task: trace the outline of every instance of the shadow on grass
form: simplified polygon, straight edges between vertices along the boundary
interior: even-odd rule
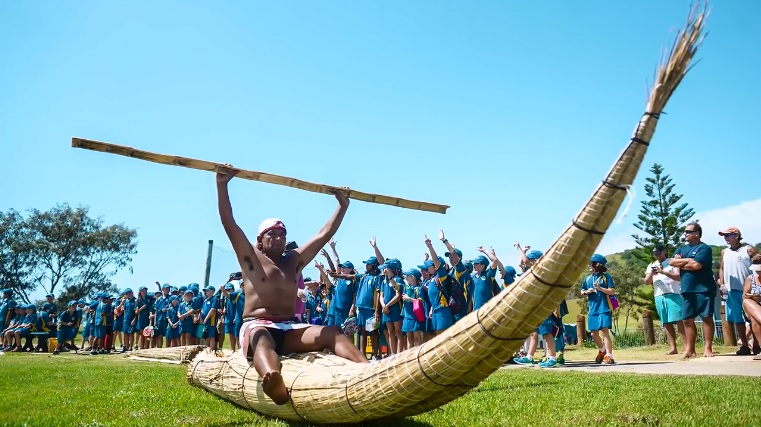
[[[652,365],[660,365],[669,364],[677,362],[677,360],[672,361],[650,361],[628,362],[621,363],[614,365],[607,365],[597,364],[593,362],[566,362],[564,366],[569,367],[581,367],[602,369],[602,370],[606,369],[610,366],[617,366],[624,367],[629,366]]]
[[[406,418],[402,419],[390,419],[347,424],[320,424],[323,425],[331,426],[374,427],[379,427],[391,425],[401,427],[431,427],[432,424],[415,420],[410,418]],[[230,422],[205,424],[205,426],[212,427],[236,427],[249,426],[251,425],[250,421],[240,420],[242,421],[234,421]],[[268,420],[281,422],[290,427],[301,427],[312,426],[316,424],[310,423],[290,422],[279,420],[274,418],[264,417]]]

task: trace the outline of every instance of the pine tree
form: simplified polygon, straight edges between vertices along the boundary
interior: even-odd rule
[[[652,261],[652,248],[658,244],[664,245],[669,254],[673,254],[675,249],[681,245],[682,229],[694,214],[693,209],[689,208],[687,203],[679,203],[684,195],[674,193],[674,185],[669,175],[665,175],[663,166],[655,162],[650,170],[654,176],[646,178],[645,190],[648,200],[642,201],[638,222],[633,225],[646,234],[642,236],[636,234],[632,235],[636,243],[635,256],[641,260],[648,262]]]

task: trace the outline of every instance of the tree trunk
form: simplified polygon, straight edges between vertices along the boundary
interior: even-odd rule
[[[645,341],[645,346],[651,346],[655,344],[654,324],[653,323],[652,314],[649,310],[645,309],[642,314],[643,326]]]

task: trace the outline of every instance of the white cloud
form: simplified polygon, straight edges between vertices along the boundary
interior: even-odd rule
[[[720,208],[697,213],[693,218],[698,219],[700,224],[704,231],[703,235],[703,239],[706,243],[716,245],[724,245],[724,239],[718,235],[718,231],[731,226],[739,228],[742,233],[744,242],[755,244],[761,242],[761,198],[758,199],[744,202],[737,205]]]
[[[731,226],[739,228],[742,233],[744,241],[751,244],[761,243],[761,198],[755,200],[745,201],[735,205],[713,209],[696,213],[692,218],[698,220],[704,230],[703,239],[706,243],[714,245],[725,245],[724,239],[718,235],[718,231]],[[643,234],[631,225],[621,226],[614,223],[606,234],[596,252],[604,254],[618,253],[635,246],[632,234]]]

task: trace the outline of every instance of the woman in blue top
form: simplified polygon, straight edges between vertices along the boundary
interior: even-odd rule
[[[150,318],[149,318],[151,306],[151,302],[148,296],[147,287],[144,286],[140,288],[135,305],[135,317],[133,321],[136,327],[135,332],[138,336],[138,345],[140,349],[144,349],[148,348],[148,339],[143,335],[143,331],[149,324]]]
[[[135,317],[136,301],[133,292],[129,287],[124,292],[124,296],[121,302],[121,306],[124,312],[123,315],[122,325],[123,341],[123,347],[125,351],[132,351],[134,343],[135,321]]]
[[[405,350],[405,343],[402,328],[401,308],[402,302],[402,290],[404,283],[401,277],[402,273],[402,269],[401,262],[395,259],[387,259],[382,269],[385,279],[381,284],[380,297],[382,316],[382,320],[388,332],[388,341],[390,354],[396,354]]]
[[[590,274],[584,278],[581,288],[581,295],[588,297],[588,329],[591,333],[594,341],[598,347],[598,354],[594,363],[614,364],[612,343],[609,330],[612,326],[612,313],[610,305],[610,297],[616,294],[614,281],[611,275],[607,273],[606,260],[604,256],[595,253],[590,259],[589,268]],[[600,336],[601,332],[604,338],[604,344]]]
[[[416,317],[413,310],[413,305],[415,301],[422,303],[423,299],[421,295],[421,272],[416,269],[412,269],[404,273],[406,282],[404,288],[402,297],[403,301],[403,313],[402,332],[406,335],[407,349],[422,344],[422,338],[423,324]]]

